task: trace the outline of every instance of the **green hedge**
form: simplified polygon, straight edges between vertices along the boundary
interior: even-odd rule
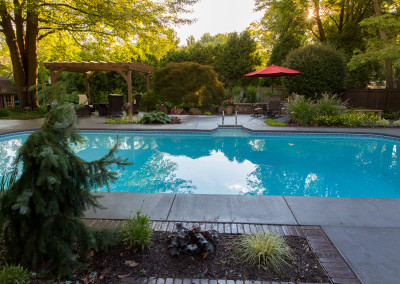
[[[345,88],[346,66],[346,62],[343,54],[332,47],[327,45],[310,45],[291,51],[287,56],[284,66],[291,69],[297,70],[302,72],[301,76],[286,77],[284,81],[286,89],[290,94],[294,93],[308,97],[318,97],[323,93],[339,93]]]

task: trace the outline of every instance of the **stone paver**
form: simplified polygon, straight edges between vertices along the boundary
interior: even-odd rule
[[[100,201],[104,209],[97,209],[95,210],[91,209],[85,212],[85,218],[97,218],[120,219],[126,219],[135,214],[139,209],[143,213],[148,215],[153,220],[166,220],[175,194],[169,194],[155,193],[151,194],[147,193],[134,193],[116,192],[110,193],[107,192],[103,193],[99,193],[99,195],[103,196]],[[107,216],[105,217],[99,217],[101,216]]]
[[[195,195],[177,194],[169,215],[167,220],[198,221],[208,221],[248,223],[290,224],[297,224],[293,216],[282,197],[276,196],[246,196],[224,195]]]
[[[299,223],[303,225],[332,225],[378,227],[400,227],[400,199],[355,198],[340,198],[318,197],[298,197],[286,196],[285,199]]]
[[[376,284],[399,283],[400,275],[399,263],[400,247],[400,228],[378,228],[331,226],[323,226],[324,230],[330,239],[347,261],[364,284]]]

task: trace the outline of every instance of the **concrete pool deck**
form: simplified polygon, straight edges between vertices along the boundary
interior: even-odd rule
[[[300,197],[276,196],[195,195],[128,193],[104,193],[101,202],[107,209],[86,212],[86,218],[113,219],[124,219],[142,207],[142,199],[146,199],[141,210],[154,220],[177,221],[197,221],[294,225],[320,225],[363,283],[398,283],[400,278],[399,260],[400,250],[400,199]],[[80,118],[78,128],[84,129],[131,130],[175,130],[208,131],[214,130],[221,122],[221,116],[180,116],[182,123],[171,125],[109,125],[103,124],[107,118],[99,117]],[[248,115],[238,115],[238,124],[253,131],[269,131],[351,133],[362,133],[400,137],[400,129],[390,128],[369,129],[365,128],[345,128],[271,127],[264,124],[264,118],[255,118]],[[24,121],[0,120],[0,134],[40,128],[43,119]],[[225,125],[234,125],[235,121],[233,116],[225,118]]]

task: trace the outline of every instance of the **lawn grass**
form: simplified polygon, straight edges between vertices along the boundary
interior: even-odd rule
[[[9,120],[23,120],[34,119],[43,118],[47,112],[47,111],[41,108],[32,110],[31,109],[27,110],[20,109],[14,108],[16,109],[8,109],[11,110],[7,113],[3,113],[2,111],[2,116],[1,114],[0,119]]]

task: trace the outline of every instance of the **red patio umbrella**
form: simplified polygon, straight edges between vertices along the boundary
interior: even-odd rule
[[[276,77],[295,76],[303,74],[299,71],[294,70],[279,66],[275,65],[271,65],[269,66],[258,70],[245,75],[243,76],[252,77]],[[273,82],[272,84],[272,93],[273,91]]]

